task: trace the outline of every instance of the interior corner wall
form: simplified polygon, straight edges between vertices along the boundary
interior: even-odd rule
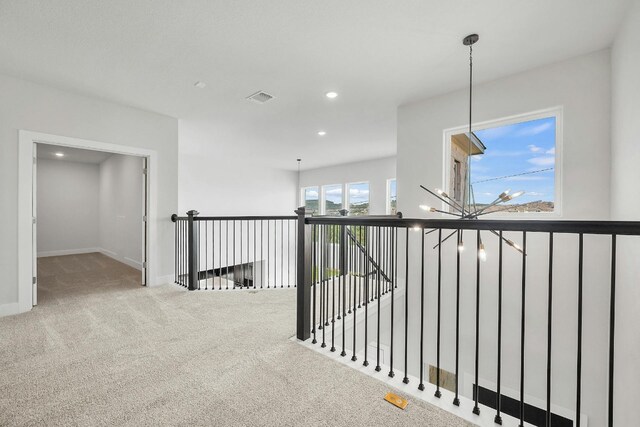
[[[99,242],[100,250],[105,254],[119,261],[138,269],[142,268],[142,247],[143,230],[142,226],[143,208],[143,161],[141,157],[114,154],[102,162],[99,167]]]
[[[474,86],[474,117],[478,123],[559,106],[563,107],[562,219],[609,220],[610,165],[611,73],[610,50],[603,50]],[[398,209],[408,217],[441,217],[436,214],[426,215],[417,208],[427,197],[418,185],[434,188],[443,186],[443,130],[464,125],[468,115],[468,89],[401,106],[398,111],[397,183],[398,187]],[[588,412],[590,426],[606,425],[608,308],[608,284],[609,240],[590,236],[585,238],[585,277],[582,412]],[[571,412],[575,406],[575,367],[577,315],[577,236],[558,235],[555,240],[552,373],[553,383],[552,404]],[[548,236],[543,233],[529,233],[527,245],[527,284],[526,393],[528,401],[544,406],[545,394],[547,293],[545,287],[548,271]],[[505,250],[503,305],[502,389],[505,394],[518,399],[519,379],[519,347],[521,260],[515,251]],[[480,380],[489,386],[496,383],[497,335],[497,239],[490,235],[482,235],[489,257],[482,270],[480,329]],[[453,355],[455,345],[456,247],[448,241],[443,248],[442,305],[442,368],[454,372]],[[460,282],[460,363],[462,390],[470,390],[464,379],[474,372],[475,281],[465,279]],[[432,232],[425,250],[427,270],[425,306],[429,324],[433,325],[436,309],[434,267],[437,263]],[[416,333],[420,324],[420,299],[416,298],[409,303],[409,333],[414,339],[409,342],[409,370],[419,367]],[[408,288],[414,296],[420,288],[419,276],[420,254],[419,233],[409,233],[411,239],[409,253],[410,274]],[[461,278],[474,277],[475,251],[465,251],[461,257]],[[425,361],[435,365],[435,330],[431,327],[425,331]],[[522,233],[507,233],[506,237],[521,243]],[[476,239],[465,234],[465,242]]]
[[[158,152],[157,177],[157,216],[149,219],[156,225],[158,246],[157,273],[157,282],[168,280],[173,276],[173,225],[169,216],[176,211],[178,206],[178,172],[176,160],[178,156],[178,119],[137,109],[4,75],[0,75],[0,151],[0,203],[4,220],[0,224],[0,274],[3,279],[0,285],[0,315],[18,312],[18,256],[16,250],[18,246],[18,130],[25,130],[148,149]]]
[[[180,120],[179,184],[179,208],[177,213],[183,215],[190,210],[196,210],[202,215],[217,216],[264,215],[294,215],[294,211],[297,207],[296,189],[297,185],[297,172],[273,168],[268,163],[248,153],[241,154],[224,141],[222,137],[210,133],[198,124]]]
[[[634,0],[617,35],[612,48],[612,124],[611,169],[612,215],[614,220],[640,221],[640,193],[637,186],[640,181],[640,145],[638,141],[640,133],[640,40],[640,1]],[[637,404],[637,397],[640,393],[640,335],[637,330],[640,319],[638,307],[640,303],[640,263],[640,237],[619,238],[618,247],[618,274],[616,292],[616,317],[615,398],[614,413],[616,425],[638,425]]]
[[[312,186],[318,186],[359,182],[365,181],[369,182],[370,208],[370,214],[375,215],[386,215],[387,179],[396,178],[396,156],[365,161],[349,163],[301,171],[300,188]]]
[[[73,162],[61,160],[38,159],[37,170],[37,213],[38,223],[37,246],[38,256],[61,255],[96,251],[99,245],[98,226],[98,214],[99,164]]]

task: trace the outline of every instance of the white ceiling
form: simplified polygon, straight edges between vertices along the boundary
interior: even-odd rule
[[[477,83],[610,46],[629,1],[625,0],[460,0],[454,1],[432,0],[288,0],[268,1],[246,0],[41,0],[0,0],[0,72],[103,98],[180,118],[190,138],[202,144],[214,144],[227,152],[249,153],[278,167],[296,169],[296,157],[302,157],[305,168],[395,154],[397,105],[460,88],[467,84],[467,49],[460,44],[463,36],[475,31],[482,37],[474,49]],[[245,97],[261,89],[277,97],[263,106],[248,101]],[[329,89],[341,94],[333,102],[323,96]],[[196,80],[208,83],[204,90],[193,86]],[[327,136],[318,137],[317,130],[326,130]]]
[[[39,143],[37,146],[37,159],[51,159],[76,162],[98,164],[112,156],[112,153],[90,150],[59,146]],[[56,153],[61,153],[65,155],[61,157],[56,156]]]

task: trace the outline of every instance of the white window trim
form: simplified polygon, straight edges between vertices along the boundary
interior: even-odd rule
[[[371,187],[369,181],[356,181],[352,182],[347,182],[343,190],[344,198],[343,196],[344,202],[344,209],[350,210],[350,194],[349,190],[351,185],[366,184],[369,190],[368,200],[369,204],[369,214],[371,214]]]
[[[329,187],[340,186],[342,190],[342,205],[344,210],[345,202],[345,184],[343,183],[335,183],[333,184],[325,184],[321,186],[321,201],[320,214],[322,215],[326,215],[326,196],[325,191],[326,193],[326,187]]]
[[[556,118],[555,163],[554,167],[555,179],[554,188],[555,192],[554,197],[554,212],[542,212],[512,213],[504,212],[491,214],[492,218],[542,219],[561,218],[562,214],[563,199],[562,194],[563,187],[562,183],[563,171],[563,106],[559,106],[550,108],[472,124],[473,132],[489,128],[505,126],[527,121],[535,120],[552,117]],[[450,192],[448,170],[449,172],[449,161],[451,154],[450,140],[452,135],[468,131],[468,124],[443,130],[443,151],[444,155],[442,161],[442,189],[446,192]],[[443,202],[442,209],[447,211],[447,208]]]
[[[391,181],[396,181],[396,203],[397,201],[397,178],[388,178],[386,181],[386,198],[385,203],[386,207],[385,207],[387,215],[391,215]]]
[[[321,202],[321,186],[319,185],[312,185],[308,186],[302,187],[300,189],[300,200],[302,201],[301,205],[306,206],[306,200],[305,193],[307,189],[317,189],[318,191],[318,196],[319,210],[317,214],[321,214],[322,207]]]

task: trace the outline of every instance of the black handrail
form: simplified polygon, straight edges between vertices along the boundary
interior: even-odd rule
[[[565,233],[577,234],[582,233],[586,234],[619,235],[640,235],[640,221],[602,221],[596,220],[592,221],[578,220],[475,220],[441,219],[388,218],[359,216],[351,217],[305,217],[305,224],[385,227],[439,229],[462,230],[490,230]]]

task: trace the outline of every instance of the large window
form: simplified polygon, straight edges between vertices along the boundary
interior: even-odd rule
[[[348,193],[348,207],[349,215],[368,215],[370,203],[369,200],[369,182],[361,182],[359,183],[351,183],[347,185]]]
[[[343,209],[343,188],[342,184],[337,184],[333,185],[327,185],[323,186],[324,214],[327,215],[340,215],[339,211]]]
[[[387,213],[393,215],[397,214],[397,193],[396,178],[387,180],[387,205],[386,209]]]
[[[487,206],[496,200],[503,191],[508,190],[512,193],[523,190],[523,195],[505,204],[503,203],[489,210],[508,212],[554,212],[557,206],[556,193],[557,149],[559,133],[557,129],[560,116],[558,111],[545,114],[534,114],[511,120],[497,121],[473,132],[480,141],[473,142],[469,151],[469,139],[464,131],[450,132],[451,154],[448,187],[449,194],[459,202],[467,198],[468,189],[464,186],[469,178],[471,185],[471,197],[479,208]],[[471,152],[470,172],[467,178],[467,164]]]
[[[303,197],[305,209],[307,212],[311,212],[313,214],[319,214],[319,187],[308,187],[303,189]]]

